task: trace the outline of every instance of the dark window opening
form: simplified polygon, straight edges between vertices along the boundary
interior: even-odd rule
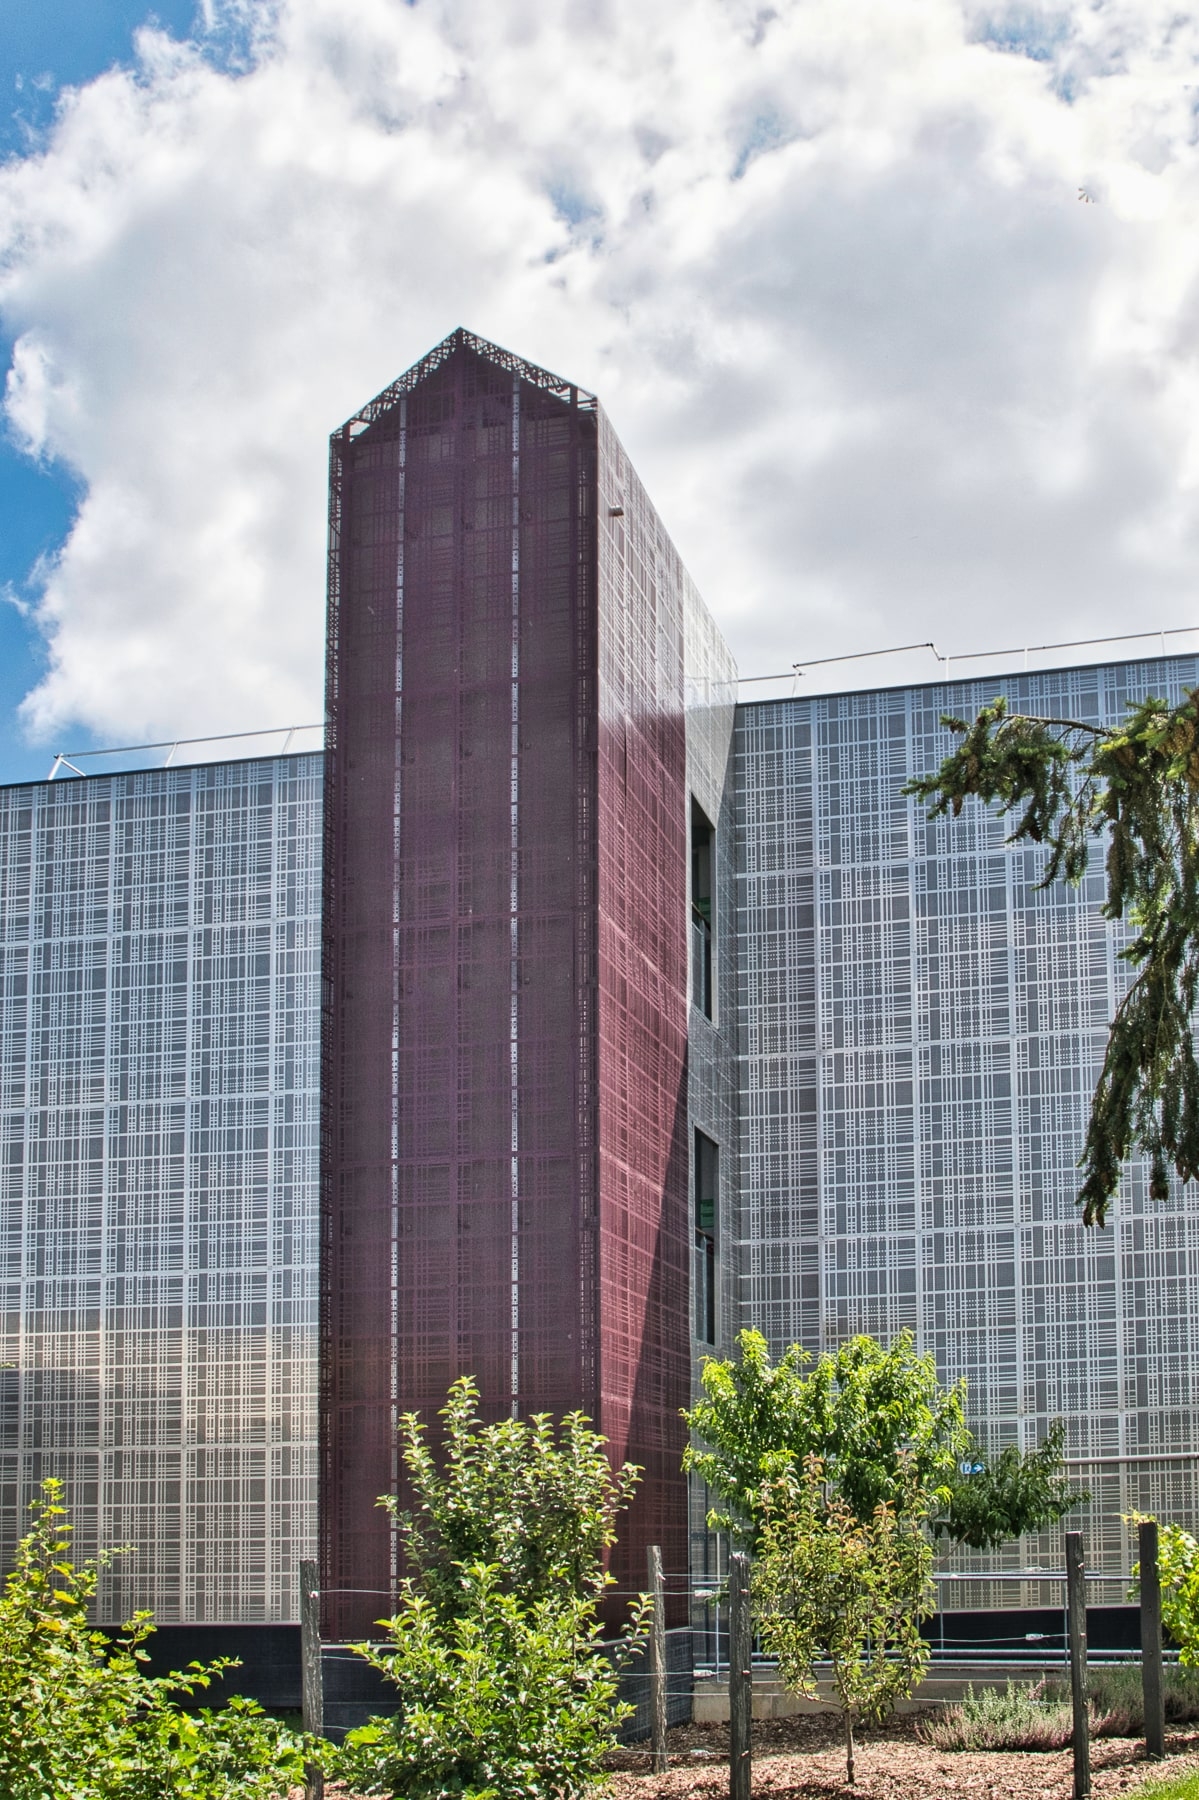
[[[717,1230],[719,1175],[719,1151],[715,1142],[698,1130],[694,1132],[693,1182],[694,1191],[695,1275],[695,1334],[700,1342],[712,1345],[716,1342],[717,1308],[716,1236]]]
[[[713,1018],[713,889],[714,835],[713,826],[693,799],[691,809],[691,914],[692,974],[692,1003],[708,1018]]]

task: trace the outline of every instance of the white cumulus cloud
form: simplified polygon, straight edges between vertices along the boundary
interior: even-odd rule
[[[24,709],[39,736],[73,724],[107,738],[245,729],[320,715],[327,432],[459,323],[598,391],[747,674],[837,652],[929,638],[952,651],[1199,623],[1199,286],[1199,23],[1151,0],[993,6],[946,0],[513,0],[500,8],[469,0],[279,0],[271,7],[210,3],[198,44],[143,31],[138,62],[66,95],[45,146],[0,168],[0,314],[16,343],[5,396],[9,433],[33,455],[68,465],[83,495],[68,539],[35,578],[50,667]]]

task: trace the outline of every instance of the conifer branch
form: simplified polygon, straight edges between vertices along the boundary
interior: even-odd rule
[[[903,791],[926,802],[929,816],[959,815],[967,797],[978,798],[1004,816],[1023,809],[1007,841],[1043,843],[1048,851],[1040,889],[1060,878],[1078,885],[1089,867],[1092,840],[1106,839],[1104,918],[1127,921],[1135,934],[1119,953],[1138,973],[1114,1013],[1079,1166],[1084,1173],[1078,1197],[1085,1223],[1103,1225],[1125,1161],[1138,1149],[1150,1158],[1150,1196],[1164,1200],[1170,1192],[1170,1168],[1184,1182],[1199,1176],[1199,1074],[1192,1029],[1199,984],[1199,692],[1196,688],[1176,706],[1154,696],[1132,706],[1118,728],[1012,713],[1001,696],[970,722],[947,716],[942,721],[963,740],[935,773],[912,780]]]

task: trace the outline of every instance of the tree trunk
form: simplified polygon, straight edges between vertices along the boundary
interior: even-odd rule
[[[852,1788],[855,1784],[854,1739],[852,1714],[848,1709],[843,1712],[845,1732],[847,1763],[847,1784]]]

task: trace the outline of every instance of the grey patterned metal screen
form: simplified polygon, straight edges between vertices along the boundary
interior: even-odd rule
[[[162,1621],[274,1622],[296,1618],[296,1565],[314,1541],[317,1072],[321,757],[308,755],[0,789],[0,1237],[4,1302],[0,1356],[0,1528],[6,1560],[40,1480],[60,1476],[78,1524],[77,1549],[131,1545],[101,1578],[99,1617],[115,1622],[146,1606]]]
[[[1110,1017],[1126,976],[1117,938],[1099,916],[1102,845],[1080,890],[1036,891],[1041,854],[1004,848],[1002,826],[975,807],[933,826],[899,791],[909,774],[934,768],[949,744],[940,713],[970,714],[1001,689],[1022,709],[1107,722],[1120,718],[1125,700],[1195,685],[1199,665],[1180,659],[741,707],[738,712],[738,766],[742,1068],[743,1314],[781,1344],[831,1347],[856,1330],[886,1336],[910,1326],[947,1377],[968,1376],[971,1416],[987,1445],[1036,1442],[1054,1417],[1065,1418],[1076,1475],[1095,1497],[1085,1518],[1089,1567],[1127,1569],[1128,1541],[1119,1515],[1138,1507],[1193,1523],[1199,1503],[1199,1216],[1191,1193],[1151,1205],[1140,1166],[1130,1172],[1107,1230],[1084,1230],[1073,1203],[1087,1108]],[[960,1591],[973,1604],[1054,1601],[1015,1585]],[[1057,1553],[1050,1543],[1010,1547],[1015,1566]]]

